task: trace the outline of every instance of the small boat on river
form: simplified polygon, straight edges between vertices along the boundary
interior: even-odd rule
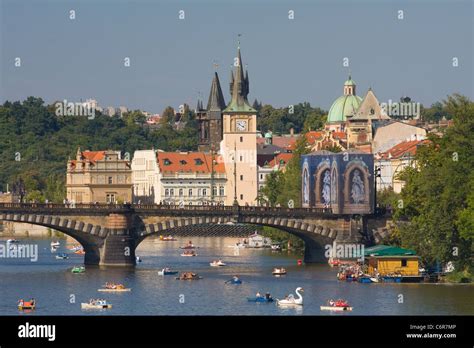
[[[255,297],[248,297],[247,300],[248,302],[265,303],[269,303],[274,302],[274,300],[269,292],[264,295],[259,294],[261,293],[257,293]]]
[[[210,263],[211,268],[212,267],[219,267],[226,266],[226,262],[225,264],[222,260],[215,260]]]
[[[282,268],[274,268],[272,272],[272,274],[276,276],[285,275],[287,274],[287,272],[285,268],[281,267]]]
[[[58,241],[52,241],[50,245],[52,247],[58,247],[60,246],[60,242]]]
[[[160,240],[163,241],[175,241],[178,240],[170,235],[168,236],[160,236]]]
[[[231,284],[242,284],[242,280],[236,275],[234,275],[231,279],[225,282],[226,284],[230,283]]]
[[[189,272],[182,272],[179,277],[175,278],[178,280],[197,280],[202,279],[202,277],[195,273]]]
[[[179,273],[178,271],[174,271],[169,268],[163,268],[162,270],[158,271],[158,275],[162,276],[167,275],[175,275]]]
[[[198,247],[193,244],[191,240],[185,245],[180,247],[180,249],[190,250],[198,248]]]
[[[350,306],[347,301],[341,299],[337,300],[332,300],[332,299],[328,301],[328,305],[326,306],[320,306],[321,311],[322,310],[333,311],[352,311],[353,307]]]
[[[286,298],[281,300],[277,299],[276,298],[277,304],[278,305],[283,307],[290,306],[302,306],[303,304],[303,297],[300,293],[304,292],[303,288],[299,287],[297,288],[296,288],[295,292],[298,297],[297,298],[292,294],[289,295],[285,297]]]
[[[21,298],[18,302],[18,310],[34,310],[36,307],[36,300],[34,299],[29,300],[31,301],[25,301],[22,299]]]
[[[98,291],[103,292],[127,292],[131,291],[131,288],[127,288],[122,284],[109,283],[107,282],[104,286],[104,288],[98,289]]]
[[[66,253],[62,253],[57,255],[54,257],[57,259],[69,259],[69,257]]]
[[[72,268],[71,272],[77,274],[84,273],[85,271],[85,267],[83,266],[76,266]]]
[[[197,255],[197,253],[193,250],[185,250],[182,254],[181,252],[181,256],[186,257],[198,256]]]
[[[112,308],[112,305],[108,303],[107,302],[106,300],[102,299],[92,299],[88,302],[90,303],[81,303],[81,308],[84,309],[108,309]]]

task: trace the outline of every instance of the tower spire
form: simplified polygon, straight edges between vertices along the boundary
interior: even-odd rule
[[[207,107],[207,111],[222,111],[225,107],[225,103],[219,79],[218,74],[219,73],[215,72],[214,77],[212,81]]]
[[[249,86],[248,71],[244,73],[244,67],[241,54],[240,43],[240,33],[239,36],[237,51],[237,55],[234,61],[234,70],[231,74],[230,90],[231,94],[231,100],[226,110],[229,111],[252,112],[257,112],[250,105],[247,98],[249,91]]]

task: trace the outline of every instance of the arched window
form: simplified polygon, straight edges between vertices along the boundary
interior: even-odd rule
[[[170,189],[170,196],[174,196],[174,189]]]
[[[203,196],[207,196],[207,190],[205,187],[202,191]]]
[[[169,189],[165,189],[165,197],[168,197],[170,192],[169,193]]]
[[[193,191],[194,190],[190,189],[188,191],[188,196],[191,197],[193,195]]]

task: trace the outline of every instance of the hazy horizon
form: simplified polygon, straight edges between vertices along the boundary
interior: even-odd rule
[[[472,1],[356,1],[237,1],[219,2],[214,0],[198,1],[62,1],[0,0],[1,48],[0,102],[22,100],[29,96],[41,97],[48,103],[64,99],[75,102],[91,98],[96,99],[102,107],[121,106],[160,114],[167,105],[176,107],[187,102],[193,109],[199,97],[206,104],[216,61],[226,104],[229,100],[229,82],[231,66],[236,53],[237,34],[241,34],[242,63],[248,67],[250,83],[250,102],[255,100],[278,107],[307,102],[327,110],[335,99],[342,95],[343,85],[350,71],[357,84],[357,94],[362,98],[371,86],[380,102],[396,101],[405,94],[426,107],[456,92],[473,98],[473,62],[474,58]],[[349,68],[343,66],[343,57],[349,57]],[[397,19],[399,9],[404,11],[404,20]],[[130,67],[123,66],[125,57],[130,57]],[[15,67],[16,57],[21,58],[21,67]],[[184,10],[185,19],[179,19],[179,10]],[[290,9],[294,11],[294,20],[288,19]],[[70,10],[74,10],[76,19],[70,20]],[[453,57],[458,59],[459,66],[453,67]]]

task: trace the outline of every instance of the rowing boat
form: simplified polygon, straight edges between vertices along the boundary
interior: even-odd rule
[[[131,291],[131,288],[120,288],[112,289],[104,288],[100,288],[102,289],[98,289],[98,291],[103,292],[127,292]]]
[[[335,311],[352,311],[353,307],[343,306],[345,307],[329,306],[320,306],[321,311],[322,310]]]

